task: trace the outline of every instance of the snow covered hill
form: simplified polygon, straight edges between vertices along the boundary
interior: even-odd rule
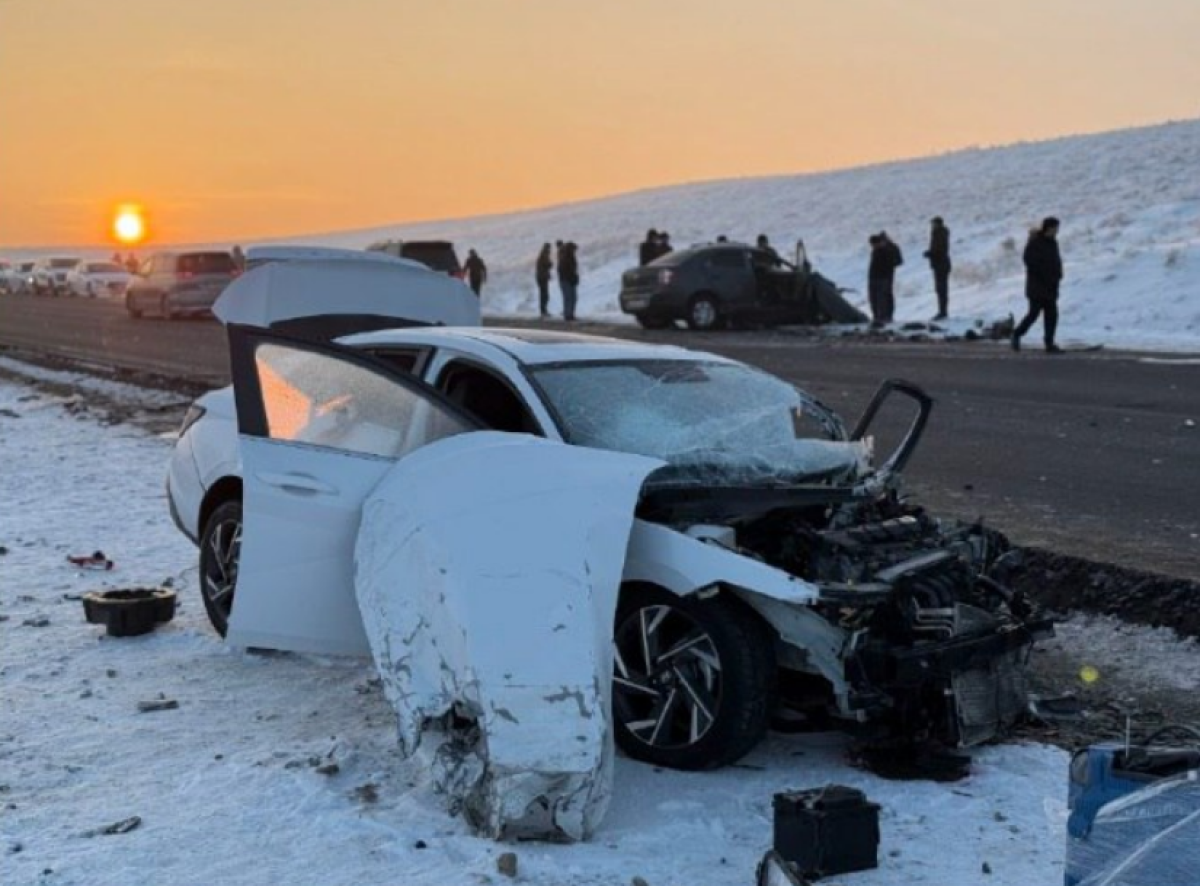
[[[492,279],[484,292],[486,311],[494,315],[537,314],[532,268],[539,245],[559,238],[579,243],[583,277],[580,295],[580,316],[618,317],[619,274],[635,262],[636,245],[648,228],[667,229],[677,247],[723,235],[747,241],[765,232],[785,255],[803,237],[817,268],[844,287],[859,290],[851,299],[864,307],[868,234],[884,229],[901,245],[907,259],[898,276],[898,321],[926,320],[937,311],[929,269],[923,258],[931,216],[943,215],[952,231],[951,312],[961,329],[972,318],[994,319],[1024,312],[1022,251],[1028,228],[1048,214],[1062,218],[1060,239],[1067,274],[1061,300],[1063,341],[1200,352],[1200,119],[1150,127],[997,148],[964,150],[942,156],[818,174],[736,180],[678,186],[517,213],[397,226],[290,240],[358,247],[381,238],[450,238],[462,253],[474,246],[488,263]]]

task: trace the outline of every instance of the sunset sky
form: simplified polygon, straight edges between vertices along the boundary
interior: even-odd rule
[[[671,183],[820,170],[944,151],[1200,116],[1200,0],[626,0],[0,0],[0,245],[105,243],[116,204],[144,204],[155,241],[233,241],[519,209]]]

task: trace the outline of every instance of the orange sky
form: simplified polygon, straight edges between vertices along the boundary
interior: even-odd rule
[[[524,208],[675,182],[804,171],[1200,115],[1200,0],[736,0],[0,0],[0,242],[8,246],[104,242],[116,203],[144,203],[158,241],[233,241]]]

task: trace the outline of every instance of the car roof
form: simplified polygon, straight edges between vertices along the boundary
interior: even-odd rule
[[[736,363],[732,360],[716,355],[675,346],[630,341],[623,339],[561,331],[512,328],[450,327],[422,327],[416,328],[390,329],[352,335],[339,340],[343,344],[361,347],[394,345],[465,346],[470,350],[490,347],[508,354],[522,364],[531,365],[572,362],[643,360],[670,360]]]

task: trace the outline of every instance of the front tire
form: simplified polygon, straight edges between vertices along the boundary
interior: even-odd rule
[[[243,520],[241,500],[229,500],[217,507],[207,521],[201,536],[199,568],[199,577],[202,597],[207,614],[213,627],[222,637],[226,635],[236,588]]]
[[[776,666],[772,636],[764,622],[741,601],[725,593],[707,600],[679,597],[655,586],[635,585],[624,589],[614,632],[613,710],[616,742],[629,757],[671,768],[687,770],[712,769],[733,763],[750,751],[764,737],[775,698]]]
[[[722,321],[722,317],[718,300],[715,296],[707,293],[702,293],[694,297],[689,304],[686,321],[690,329],[700,331],[708,331],[720,328]]]

